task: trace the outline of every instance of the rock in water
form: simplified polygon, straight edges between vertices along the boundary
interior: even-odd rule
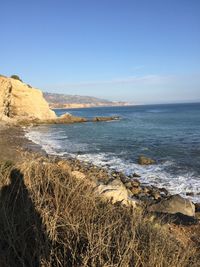
[[[109,117],[95,117],[93,120],[94,122],[107,121],[119,120],[119,117],[117,116],[113,116]]]
[[[59,122],[62,123],[69,123],[82,122],[86,122],[87,120],[86,118],[74,116],[73,115],[69,113],[66,113],[62,115],[57,119],[59,124]]]
[[[44,98],[42,93],[40,90],[33,88],[18,80],[12,78],[0,77],[0,120],[10,121],[19,120],[35,120],[33,119],[43,120],[56,119],[56,113],[50,109],[48,104]]]
[[[132,177],[139,178],[142,176],[136,173],[134,173],[133,172]]]
[[[195,205],[189,200],[184,198],[179,195],[174,195],[164,199],[163,199],[159,202],[150,206],[149,206],[148,210],[152,212],[167,213],[172,214],[181,213],[188,216],[195,216]]]
[[[155,164],[156,163],[155,160],[152,159],[144,156],[140,156],[138,160],[138,163],[141,165],[146,165]]]

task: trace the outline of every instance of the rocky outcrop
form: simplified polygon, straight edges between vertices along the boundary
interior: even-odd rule
[[[165,199],[163,199],[159,202],[150,206],[148,209],[149,211],[154,212],[165,213],[169,214],[173,214],[180,213],[185,215],[194,217],[195,215],[195,205],[188,199],[186,199],[182,197],[179,195],[173,195]]]
[[[82,122],[86,122],[87,120],[86,118],[74,116],[73,115],[69,113],[66,113],[62,115],[58,118],[57,119],[57,123],[69,123]]]
[[[28,120],[35,120],[33,119],[43,120],[56,119],[56,114],[50,109],[48,104],[44,98],[42,93],[40,90],[33,88],[18,80],[12,78],[0,77],[0,119],[6,121],[16,121],[25,119]]]
[[[112,116],[110,117],[96,117],[92,120],[95,122],[104,121],[108,121],[119,120],[119,117],[117,116]]]
[[[149,165],[157,163],[155,161],[155,160],[152,159],[144,156],[140,156],[138,160],[138,163],[141,165]]]

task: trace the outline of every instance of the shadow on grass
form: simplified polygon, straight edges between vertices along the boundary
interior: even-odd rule
[[[0,194],[0,267],[15,267],[21,266],[26,267],[35,267],[40,266],[41,259],[48,260],[49,254],[49,241],[43,225],[42,220],[38,212],[37,212],[29,194],[29,192],[24,183],[24,178],[22,173],[16,169],[12,169],[10,176],[10,184],[2,187]]]

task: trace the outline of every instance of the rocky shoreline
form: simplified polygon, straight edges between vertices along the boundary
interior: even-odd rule
[[[189,200],[177,195],[174,196],[170,194],[166,188],[162,188],[151,185],[145,185],[141,183],[139,174],[135,173],[131,175],[127,176],[122,172],[112,171],[105,168],[96,166],[90,163],[80,161],[80,160],[70,157],[62,159],[60,157],[47,155],[45,151],[41,149],[41,147],[32,142],[25,137],[25,133],[23,127],[5,126],[7,125],[1,126],[0,136],[2,141],[1,146],[1,158],[9,160],[14,158],[19,159],[19,155],[21,155],[26,151],[33,153],[41,154],[42,156],[46,156],[57,162],[61,162],[62,166],[66,165],[78,178],[83,177],[92,183],[96,187],[100,194],[104,196],[108,195],[108,199],[114,202],[113,199],[117,202],[121,200],[122,204],[136,206],[141,205],[150,211],[155,212],[171,214],[180,213],[194,217],[194,222],[198,222],[195,220],[200,217],[200,204],[196,203],[193,203]],[[138,158],[138,163],[146,165],[155,163],[154,160],[142,156]],[[3,147],[6,142],[6,150],[3,154]],[[164,203],[162,207],[160,207],[160,203]],[[173,208],[167,208],[168,205]],[[189,222],[192,218],[188,218]],[[9,147],[11,152],[9,152],[8,145]],[[196,213],[196,219],[195,216],[195,211]]]
[[[82,117],[73,116],[73,115],[69,113],[66,113],[62,115],[61,116],[54,119],[43,120],[35,119],[28,120],[24,119],[15,121],[12,122],[13,125],[18,126],[35,126],[42,125],[61,124],[71,124],[76,123],[95,122],[103,122],[119,120],[121,118],[117,116],[103,117],[95,117],[90,119]]]
[[[97,189],[97,193],[99,193],[104,197],[109,199],[112,203],[119,202],[125,205],[140,206],[144,207],[147,211],[151,212],[160,213],[159,215],[164,215],[168,214],[168,217],[174,220],[178,223],[198,223],[198,219],[200,214],[199,205],[198,203],[193,203],[189,200],[182,197],[178,195],[171,195],[166,188],[161,188],[151,185],[145,185],[140,182],[139,175],[135,173],[129,176],[127,176],[120,172],[107,170],[106,168],[98,167],[90,163],[85,163],[73,158],[69,158],[64,160],[59,164],[63,165],[67,164],[68,166],[77,178],[88,179]],[[178,215],[177,217],[171,214],[176,214],[180,213],[186,216],[184,218]],[[60,158],[55,157],[55,159],[60,160]],[[194,216],[196,211],[196,217]]]
[[[75,159],[70,157],[64,158],[49,155],[41,149],[41,147],[33,143],[24,136],[25,130],[21,127],[1,125],[0,126],[0,149],[2,152],[0,156],[0,161],[10,161],[18,162],[30,159],[30,160],[39,159],[40,162],[47,161],[61,169],[70,173],[76,180],[83,180],[87,183],[89,187],[92,187],[96,195],[105,201],[118,205],[118,204],[136,209],[141,209],[155,220],[160,220],[174,231],[178,227],[178,231],[182,232],[184,228],[184,235],[186,235],[189,242],[195,237],[195,243],[196,245],[200,244],[200,203],[193,203],[188,199],[183,198],[178,195],[171,195],[166,188],[161,188],[151,185],[145,185],[141,183],[139,174],[135,173],[129,176],[117,171],[111,171],[103,167],[99,167],[92,164]]]

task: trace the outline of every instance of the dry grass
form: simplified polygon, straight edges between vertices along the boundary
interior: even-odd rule
[[[131,209],[102,202],[93,192],[87,183],[81,182],[73,179],[69,172],[63,170],[49,160],[40,158],[29,160],[15,166],[10,163],[1,164],[0,171],[0,186],[1,190],[0,201],[0,266],[13,267],[22,266],[26,267],[31,266],[69,266],[120,267],[133,266],[140,267],[189,266],[199,266],[197,256],[193,247],[184,248],[159,225],[152,222],[140,212],[135,212]]]

